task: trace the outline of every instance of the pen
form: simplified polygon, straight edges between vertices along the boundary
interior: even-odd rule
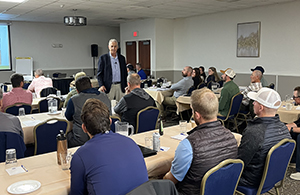
[[[34,120],[36,119],[34,117],[30,117]]]
[[[27,173],[28,171],[22,164],[21,166]]]
[[[162,148],[159,149],[162,151],[164,151],[164,149]]]
[[[186,135],[184,133],[180,133],[182,135]]]

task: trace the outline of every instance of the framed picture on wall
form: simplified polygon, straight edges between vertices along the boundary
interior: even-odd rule
[[[261,22],[251,22],[247,23],[238,23],[237,26],[237,57],[259,57],[260,55],[260,34]]]

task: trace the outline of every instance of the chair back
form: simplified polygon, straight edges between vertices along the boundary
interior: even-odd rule
[[[211,89],[212,81],[209,81],[206,86],[207,86],[208,89]]]
[[[57,143],[56,136],[59,134],[60,130],[63,130],[65,134],[68,127],[68,123],[65,119],[51,118],[53,119],[48,119],[48,120],[38,124],[35,126],[33,131],[35,143],[35,150],[34,155],[41,154],[56,151],[57,149]]]
[[[252,195],[258,194],[262,194],[271,190],[274,186],[278,194],[278,188],[283,186],[283,184],[287,169],[288,166],[294,150],[296,144],[294,140],[290,139],[283,139],[278,143],[271,148],[268,153],[266,159],[263,173],[260,184],[258,188],[252,188],[244,186],[238,186],[237,190],[247,195],[251,194]],[[277,184],[279,181],[279,185]]]
[[[197,89],[200,89],[206,86],[204,82],[201,82],[197,87]]]
[[[1,88],[3,92],[8,92],[8,86],[5,84],[1,83],[0,85],[0,89]]]
[[[242,160],[238,159],[228,159],[223,161],[216,166],[210,169],[204,176],[201,183],[200,195],[214,195],[219,194],[230,195],[234,195],[236,188],[243,170],[244,164]]]
[[[178,195],[178,193],[175,186],[173,182],[169,180],[149,180],[131,191],[125,195],[142,195],[140,194],[147,195]]]
[[[273,89],[275,88],[275,84],[273,83],[269,83],[271,84],[267,87]]]
[[[5,110],[5,112],[13,115],[18,116],[19,114],[19,108],[24,108],[25,112],[25,114],[31,114],[32,112],[32,106],[28,104],[20,103],[16,103],[12,105],[7,107]]]
[[[149,106],[143,109],[138,112],[137,117],[136,133],[139,133],[151,130],[154,130],[156,126],[157,121],[159,116],[159,109],[153,106]]]
[[[30,84],[31,83],[24,83],[23,87],[21,88],[25,89],[29,89],[28,88]]]
[[[280,181],[283,183],[284,177],[285,179],[286,171],[288,166],[294,150],[296,144],[294,140],[290,139],[283,139],[277,144],[271,148],[267,155],[263,174],[262,178],[258,192],[263,193],[264,193],[268,191],[274,187],[274,185]]]
[[[188,89],[187,94],[187,96],[191,96],[191,95],[193,91],[194,89],[195,91],[195,87],[193,86],[192,86]]]
[[[239,112],[243,97],[244,96],[240,93],[237,94],[232,97],[229,113],[228,111],[229,115],[229,116],[233,116],[237,114],[239,113],[237,112]]]
[[[48,112],[48,101],[51,99],[56,99],[57,101],[57,110],[59,110],[60,104],[60,100],[61,102],[60,98],[56,97],[48,97],[50,98],[43,99],[38,102],[38,105],[39,113]]]
[[[48,87],[43,89],[40,91],[40,97],[46,97],[50,94],[56,94],[57,90],[56,88],[52,87]]]
[[[17,159],[25,157],[24,156],[24,155],[26,148],[25,144],[23,139],[19,134],[11,132],[0,132],[0,163],[3,162],[5,162],[6,154],[6,150],[8,149],[12,149],[12,148],[16,149],[16,151]]]
[[[117,116],[110,116],[110,117],[112,121],[111,125],[110,126],[110,130],[114,132],[115,132],[115,122],[117,121],[121,121],[121,119]]]

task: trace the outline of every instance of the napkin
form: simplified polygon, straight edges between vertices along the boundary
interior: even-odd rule
[[[188,136],[185,134],[177,134],[179,135],[171,136],[172,139],[182,140],[186,138]]]
[[[6,169],[6,171],[10,176],[13,175],[14,175],[26,172],[21,166],[17,166],[19,167],[14,167]]]

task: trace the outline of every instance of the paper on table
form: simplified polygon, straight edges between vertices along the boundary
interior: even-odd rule
[[[298,106],[297,105],[296,110],[300,110],[300,107]]]
[[[184,134],[177,134],[179,135],[171,136],[171,138],[179,140],[182,140],[186,138],[188,136]]]
[[[171,148],[169,147],[167,147],[161,146],[160,149],[162,151],[167,151]]]
[[[17,166],[19,167],[14,167],[7,169],[6,168],[6,172],[11,176],[12,175],[14,175],[26,172],[21,166]]]
[[[41,122],[40,120],[29,120],[27,121],[22,121],[23,126],[34,126],[38,124],[38,123],[42,123]]]

